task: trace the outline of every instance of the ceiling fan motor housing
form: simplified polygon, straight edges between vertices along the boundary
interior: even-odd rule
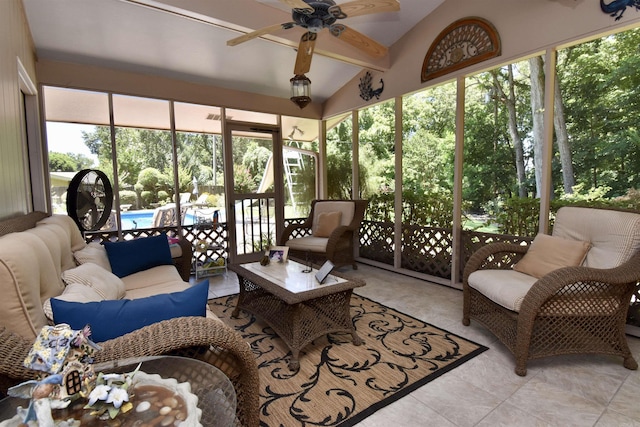
[[[309,9],[293,9],[292,14],[292,19],[300,26],[311,32],[318,32],[324,28],[328,28],[335,23],[337,19],[342,19],[346,17],[335,3],[333,0],[304,0],[314,11],[309,13]]]

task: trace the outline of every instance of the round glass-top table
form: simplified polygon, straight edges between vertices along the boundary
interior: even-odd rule
[[[205,362],[190,358],[174,356],[158,356],[154,357],[132,358],[94,364],[94,372],[113,373],[123,373],[133,371],[141,363],[140,371],[150,374],[157,374],[164,378],[173,378],[180,382],[188,382],[191,387],[191,392],[198,397],[198,407],[202,410],[201,423],[204,427],[229,427],[238,424],[236,418],[236,395],[233,385],[227,376],[216,367]],[[9,397],[0,401],[0,420],[9,419],[16,415],[17,406],[27,407],[29,402],[25,399]]]

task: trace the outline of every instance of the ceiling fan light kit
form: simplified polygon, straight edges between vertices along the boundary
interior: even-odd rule
[[[311,80],[304,74],[301,75],[297,74],[292,78],[290,79],[291,85],[291,101],[295,103],[301,110],[311,102],[310,91]]]
[[[387,54],[387,48],[365,35],[345,25],[335,23],[339,19],[376,13],[397,11],[401,9],[398,0],[355,0],[337,5],[334,0],[278,0],[292,8],[292,22],[277,24],[245,34],[228,41],[226,45],[233,46],[283,29],[288,30],[297,26],[306,30],[300,41],[294,71],[295,76],[291,79],[292,101],[302,109],[310,103],[310,80],[304,75],[310,70],[311,60],[316,40],[316,34],[326,28],[330,34],[371,56],[377,58]]]

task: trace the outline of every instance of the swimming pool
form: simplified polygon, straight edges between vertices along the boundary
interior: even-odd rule
[[[132,211],[127,211],[121,212],[122,229],[125,230],[151,228],[153,218],[154,210],[136,210]],[[183,225],[193,225],[195,216],[191,213],[187,213],[183,221]]]

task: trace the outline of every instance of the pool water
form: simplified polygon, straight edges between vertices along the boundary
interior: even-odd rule
[[[134,211],[129,211],[121,212],[122,229],[125,230],[149,228],[152,228],[152,223],[154,211],[152,210],[138,210]],[[183,225],[193,225],[195,216],[188,212],[183,221]]]

